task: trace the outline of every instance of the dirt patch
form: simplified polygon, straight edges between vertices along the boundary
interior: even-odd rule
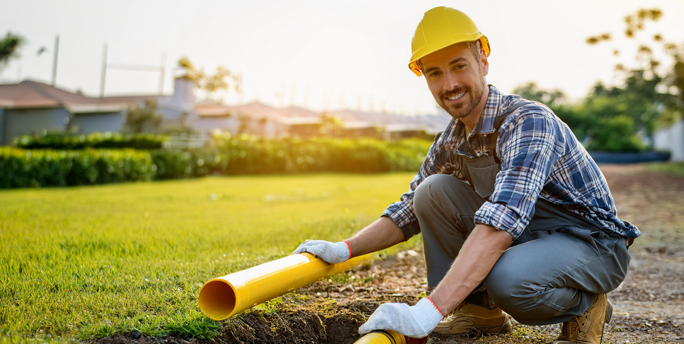
[[[358,327],[364,322],[366,317],[359,310],[373,311],[377,306],[376,304],[368,305],[364,302],[353,302],[345,304],[332,304],[304,306],[297,301],[287,297],[283,297],[284,304],[277,310],[267,312],[259,311],[246,313],[228,322],[224,328],[223,335],[217,341],[223,343],[275,343],[279,344],[296,343],[312,343],[343,344],[352,343],[359,337],[357,333]]]
[[[644,233],[630,249],[632,259],[627,278],[619,288],[609,294],[614,310],[613,321],[606,326],[603,343],[684,343],[684,211],[684,178],[648,171],[639,166],[619,166],[603,165],[602,169],[609,183],[617,205],[619,216],[637,225]],[[385,302],[405,302],[411,304],[417,302],[416,296],[427,288],[425,264],[421,250],[410,250],[377,261],[348,273],[314,283],[282,297],[282,304],[271,310],[253,310],[226,321],[221,336],[214,341],[221,343],[354,343],[358,338],[357,329],[379,305]],[[560,331],[560,325],[538,326],[526,326],[514,322],[513,332],[505,335],[476,338],[431,335],[428,342],[446,344],[469,343],[511,344],[516,343],[552,343]],[[102,339],[98,343],[195,343],[195,340],[167,337],[134,339],[131,335]]]

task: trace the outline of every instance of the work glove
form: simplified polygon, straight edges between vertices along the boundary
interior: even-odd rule
[[[351,251],[350,247],[346,241],[334,243],[321,240],[307,240],[299,246],[292,254],[296,254],[306,252],[314,255],[320,258],[324,261],[330,264],[337,264],[346,261],[351,258]]]
[[[428,336],[443,318],[441,311],[437,308],[429,297],[420,300],[416,305],[412,306],[402,303],[388,303],[380,305],[367,321],[359,329],[359,334],[363,335],[375,330],[393,330],[400,333],[405,336],[415,338],[422,338]]]

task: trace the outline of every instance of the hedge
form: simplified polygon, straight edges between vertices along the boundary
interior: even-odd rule
[[[161,149],[148,151],[131,149],[113,150],[88,149],[84,150],[30,150],[6,147],[0,148],[0,188],[59,186],[84,185],[120,182],[189,178],[215,174],[226,175],[245,174],[332,172],[344,172],[367,173],[418,170],[430,145],[429,141],[415,139],[390,142],[371,139],[266,139],[243,135],[236,137],[225,135],[215,137],[215,146],[209,149],[175,150]]]
[[[96,150],[92,149],[80,151],[30,150],[2,147],[0,151],[0,188],[58,186],[84,185],[131,181],[146,181],[154,179],[156,167],[147,151],[126,150]]]
[[[15,138],[13,142],[15,147],[29,149],[46,149],[69,150],[78,150],[90,148],[111,149],[131,148],[132,149],[158,149],[162,147],[162,143],[167,140],[167,136],[150,134],[131,134],[104,132],[96,132],[86,135],[75,135],[64,133],[48,133],[44,135],[26,135]]]
[[[169,179],[178,179],[204,176],[210,174],[226,174],[229,158],[228,156],[212,149],[194,149],[192,150],[158,150],[150,151],[151,157],[156,167],[156,179],[160,180]]]
[[[364,173],[406,171],[417,171],[432,142],[418,139],[409,139],[391,142],[372,139],[349,139],[327,138],[299,139],[294,138],[278,139],[265,139],[245,135],[233,136],[227,134],[222,136],[215,136],[214,140],[217,151],[223,153],[230,160],[225,173],[232,174],[280,173],[327,172],[347,172]]]

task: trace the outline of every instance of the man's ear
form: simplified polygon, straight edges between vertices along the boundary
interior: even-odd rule
[[[480,65],[481,71],[483,76],[487,76],[489,71],[489,67],[488,58],[485,52],[483,51],[481,51],[480,56]]]

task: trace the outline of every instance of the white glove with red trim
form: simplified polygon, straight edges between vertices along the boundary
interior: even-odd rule
[[[442,312],[436,306],[428,296],[420,300],[416,305],[412,306],[402,303],[388,303],[380,305],[368,320],[368,321],[359,328],[359,334],[364,334],[376,330],[393,330],[400,333],[405,336],[415,338],[422,338],[428,336],[443,318]]]
[[[293,253],[294,254],[305,252],[312,254],[320,258],[324,261],[331,264],[335,264],[344,262],[351,258],[351,249],[348,243],[345,241],[334,243],[321,240],[307,240],[299,246]]]

